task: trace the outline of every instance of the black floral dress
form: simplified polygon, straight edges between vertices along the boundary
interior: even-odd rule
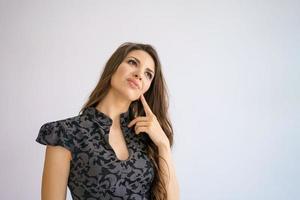
[[[80,115],[56,121],[48,122],[42,125],[36,140],[38,143],[46,145],[61,146],[69,150],[73,156],[70,162],[70,171],[68,181],[68,187],[72,196],[73,200],[116,200],[120,199],[145,200],[151,199],[151,195],[150,191],[154,175],[154,167],[147,155],[146,141],[150,138],[144,133],[137,135],[134,132],[133,126],[128,129],[127,124],[131,121],[129,117],[129,111],[120,114],[120,122],[122,131],[128,148],[129,156],[127,160],[119,160],[108,142],[108,136],[110,128],[112,124],[112,119],[94,107],[88,107]]]

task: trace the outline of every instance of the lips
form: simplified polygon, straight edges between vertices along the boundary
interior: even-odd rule
[[[130,82],[131,82],[138,88],[136,89],[140,89],[139,84],[133,79],[130,78],[126,79]]]

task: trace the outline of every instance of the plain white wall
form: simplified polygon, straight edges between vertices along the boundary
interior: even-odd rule
[[[299,102],[300,66],[300,9],[299,1],[286,0],[276,1],[265,0],[233,1],[97,1],[85,0],[28,1],[0,0],[0,37],[1,139],[0,150],[1,154],[0,177],[1,199],[39,199],[45,146],[35,142],[40,126],[44,123],[77,115],[88,95],[96,84],[103,66],[107,59],[120,44],[126,41],[149,43],[155,46],[160,56],[170,95],[170,112],[175,132],[174,158],[181,189],[181,199],[192,200],[204,199],[209,200],[293,200],[300,199],[299,187],[300,183],[300,138],[299,134],[300,110]]]

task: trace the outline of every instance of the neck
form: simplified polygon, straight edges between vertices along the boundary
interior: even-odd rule
[[[96,109],[102,112],[108,116],[113,120],[113,125],[114,127],[119,126],[120,122],[120,114],[126,112],[129,108],[129,106],[131,102],[130,100],[126,99],[122,96],[119,95],[111,89],[110,89],[108,93],[101,102],[100,101],[96,107]]]

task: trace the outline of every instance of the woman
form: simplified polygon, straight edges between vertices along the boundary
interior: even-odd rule
[[[174,200],[179,199],[179,188],[171,153],[171,147],[173,143],[173,129],[167,115],[168,99],[160,62],[156,50],[150,44],[132,43],[128,42],[120,45],[107,62],[98,83],[78,115],[73,117],[42,124],[36,141],[47,146],[42,181],[42,200],[61,200],[66,199],[66,190],[68,186],[74,200],[97,199],[145,199]]]

